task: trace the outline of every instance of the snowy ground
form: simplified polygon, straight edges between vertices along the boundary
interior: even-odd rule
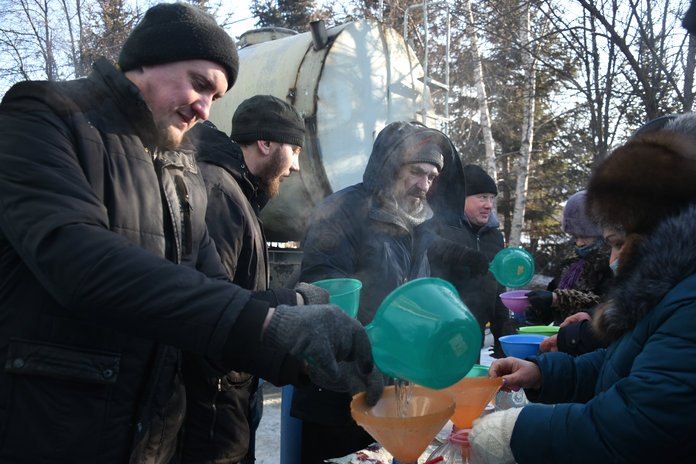
[[[281,389],[265,381],[263,388],[264,394],[264,403],[263,416],[256,437],[256,448],[257,464],[280,464],[281,400]],[[481,351],[481,358],[480,363],[487,366],[491,364],[494,359],[489,355],[489,349],[493,343],[493,337],[487,329],[484,343],[484,347]]]

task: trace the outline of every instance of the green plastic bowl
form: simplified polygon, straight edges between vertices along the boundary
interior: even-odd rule
[[[476,319],[459,297],[455,288],[447,281],[436,278],[419,278],[402,285],[391,292],[381,304],[373,320],[366,328],[371,343],[374,360],[381,372],[390,377],[402,379],[433,389],[441,389],[451,386],[467,374],[480,356],[481,332]]]
[[[524,326],[519,328],[518,331],[519,334],[534,334],[538,335],[551,336],[557,334],[559,330],[560,326],[549,326],[542,325],[538,326]]]
[[[527,285],[533,278],[535,269],[534,262],[532,255],[524,249],[515,247],[509,247],[498,252],[490,264],[489,269],[501,285],[511,288],[518,288]]]
[[[484,365],[476,364],[474,364],[474,365],[471,369],[466,375],[465,377],[488,377],[489,367]]]
[[[330,298],[330,302],[342,308],[346,313],[352,317],[356,317],[359,307],[360,292],[362,285],[360,280],[349,278],[336,278],[318,281],[311,284],[325,289],[329,292]]]

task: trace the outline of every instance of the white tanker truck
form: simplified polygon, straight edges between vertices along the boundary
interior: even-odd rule
[[[313,207],[328,195],[347,186],[360,182],[376,136],[388,123],[399,120],[417,120],[435,128],[437,119],[428,89],[424,84],[424,71],[413,50],[397,32],[375,20],[363,20],[325,29],[322,21],[312,23],[311,31],[299,34],[284,28],[267,28],[248,31],[239,38],[240,71],[235,86],[211,109],[210,120],[221,130],[230,134],[232,115],[241,101],[255,94],[271,94],[292,104],[304,119],[307,130],[304,147],[300,156],[300,173],[294,173],[281,184],[279,196],[268,203],[261,214],[267,239],[274,243],[298,242],[303,239],[306,224]],[[271,247],[270,251],[272,286],[284,285],[301,260],[301,249]]]

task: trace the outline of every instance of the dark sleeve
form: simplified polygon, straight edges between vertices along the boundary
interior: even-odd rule
[[[211,237],[215,237],[215,246],[228,276],[235,276],[238,259],[242,252],[245,223],[243,208],[235,199],[218,187],[208,188],[208,203],[206,211],[206,223]]]
[[[317,206],[313,212],[308,225],[303,247],[303,256],[301,268],[300,281],[311,283],[323,279],[349,277],[354,276],[357,258],[360,254],[358,248],[361,241],[359,235],[358,224],[354,224],[353,217],[347,206],[338,201],[325,202]]]
[[[75,317],[111,327],[117,331],[175,346],[187,351],[218,358],[238,315],[249,301],[250,292],[224,281],[210,279],[199,271],[177,264],[133,244],[131,240],[112,230],[108,207],[94,190],[87,176],[88,170],[97,171],[104,156],[101,134],[85,120],[76,122],[81,116],[75,113],[69,123],[61,118],[62,110],[53,108],[41,100],[40,85],[30,83],[4,97],[0,114],[0,227],[4,238],[23,264],[30,269],[38,291],[44,291],[57,302],[55,311],[66,311],[66,317]],[[112,160],[144,178],[151,177],[156,186],[155,170],[148,168],[149,154],[147,158],[137,159],[137,154]],[[143,192],[153,191],[153,197],[141,199],[141,208],[161,201],[157,189],[142,186]],[[154,204],[151,211],[161,212]],[[98,177],[93,171],[90,180]]]
[[[576,323],[560,328],[558,334],[557,340],[558,350],[572,355],[576,356],[593,351],[599,348],[603,348],[607,346],[597,335],[592,326],[591,320],[583,320]]]

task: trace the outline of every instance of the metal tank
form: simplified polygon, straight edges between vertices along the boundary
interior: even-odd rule
[[[312,208],[326,196],[347,186],[360,182],[376,136],[388,123],[399,120],[418,120],[434,128],[432,116],[433,107],[428,91],[424,100],[423,69],[413,51],[396,31],[376,21],[364,20],[325,29],[321,21],[312,23],[312,31],[300,34],[281,28],[268,28],[250,31],[240,37],[239,46],[240,69],[237,81],[231,90],[211,108],[210,119],[222,131],[230,133],[232,115],[241,101],[255,94],[270,94],[290,102],[304,118],[307,129],[305,144],[300,156],[300,171],[282,181],[279,196],[270,201],[263,211],[262,216],[267,238],[271,242],[301,241]],[[424,120],[422,115],[424,107],[429,119]]]

